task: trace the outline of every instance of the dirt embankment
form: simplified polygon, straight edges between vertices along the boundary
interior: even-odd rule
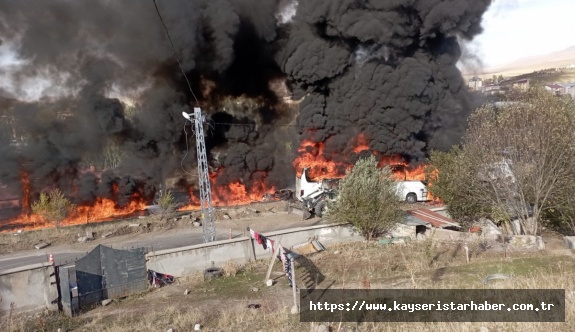
[[[95,238],[85,244],[92,244],[105,238],[107,243],[120,243],[127,238],[144,237],[154,234],[170,232],[175,232],[179,229],[195,229],[201,233],[201,227],[194,226],[193,222],[200,220],[201,213],[197,211],[176,212],[161,221],[157,215],[140,216],[111,221],[92,223],[57,228],[51,227],[33,230],[15,231],[0,233],[0,255],[35,249],[35,245],[39,243],[47,243],[53,246],[68,246],[81,247],[82,243],[78,240],[90,234]],[[270,202],[268,203],[254,203],[250,205],[216,208],[216,226],[220,232],[228,232],[230,228],[236,237],[240,234],[245,234],[245,229],[249,226],[262,232],[309,225],[319,222],[319,218],[303,221],[301,215],[295,213],[287,214],[287,202]]]

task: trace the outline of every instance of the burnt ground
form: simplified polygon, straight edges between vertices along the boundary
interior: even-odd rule
[[[201,237],[202,227],[193,226],[193,221],[199,219],[200,211],[176,212],[165,220],[160,221],[157,215],[141,216],[112,221],[69,226],[57,229],[53,227],[35,230],[15,231],[0,233],[0,257],[12,254],[30,252],[35,254],[34,245],[43,242],[51,245],[45,250],[76,251],[86,251],[98,244],[121,246],[148,246],[148,243],[159,243],[161,238],[170,243],[170,239],[180,237],[185,238],[186,233],[193,239]],[[245,228],[249,226],[261,232],[265,232],[296,227],[315,225],[326,221],[318,217],[303,221],[300,213],[287,213],[287,202],[271,202],[267,203],[253,203],[248,205],[220,208],[216,208],[216,226],[218,233],[218,239],[227,239],[231,228],[233,237],[245,235]],[[77,242],[80,237],[85,236],[87,232],[92,232],[95,239],[84,243]],[[188,245],[193,244],[181,239],[181,245]],[[179,244],[176,238],[175,244]],[[108,234],[106,238],[101,237]]]
[[[50,244],[51,248],[57,247],[62,250],[66,248],[78,251],[86,251],[98,244],[104,244],[122,246],[122,243],[127,243],[131,246],[136,246],[139,238],[144,242],[156,237],[168,238],[184,231],[194,235],[201,234],[201,227],[194,227],[192,222],[199,219],[200,211],[176,212],[166,219],[161,221],[157,215],[137,216],[116,220],[90,223],[56,228],[52,227],[33,230],[24,230],[19,233],[17,229],[7,232],[0,233],[0,256],[34,250],[34,245],[43,242]],[[258,202],[246,205],[223,207],[216,208],[216,226],[219,237],[228,238],[230,228],[234,238],[245,234],[245,230],[248,226],[261,232],[266,232],[296,227],[309,226],[327,222],[319,217],[303,221],[301,211],[296,210],[292,213],[288,213],[289,203],[284,201]],[[422,203],[404,205],[403,209],[431,208],[436,206]],[[87,231],[94,234],[95,240],[84,243],[79,243],[78,238],[86,235]],[[106,239],[101,238],[105,234],[110,234]],[[136,223],[140,226],[133,227]]]

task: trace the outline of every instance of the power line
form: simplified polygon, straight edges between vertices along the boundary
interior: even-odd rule
[[[292,124],[246,124],[236,123],[218,122],[214,122],[214,124],[219,125],[241,126],[245,126],[272,127],[297,127],[302,128],[321,129],[325,129],[323,128],[319,128],[315,126],[311,126]]]
[[[194,93],[190,83],[187,77],[178,57],[178,54],[172,40],[167,27],[161,15],[157,5],[156,0],[153,0],[154,5],[159,18],[163,26],[171,46],[174,53],[174,56],[177,63],[186,81],[190,91],[196,102],[198,106],[200,105],[198,100],[195,94]]]
[[[199,107],[199,102],[193,90],[185,72],[178,57],[178,54],[175,47],[170,35],[167,27],[160,13],[159,9],[157,5],[156,0],[153,0],[154,5],[158,16],[162,24],[167,36],[174,54],[174,57],[185,79],[189,89],[197,104]],[[187,120],[184,125],[184,129],[186,142],[186,152],[182,158],[180,164],[183,171],[188,175],[193,176],[193,174],[185,170],[183,163],[187,156],[189,152],[188,138],[188,134],[186,128]]]

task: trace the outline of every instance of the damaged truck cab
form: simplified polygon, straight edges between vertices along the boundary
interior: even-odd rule
[[[304,219],[307,219],[313,215],[320,217],[326,212],[327,206],[327,202],[335,199],[339,183],[339,179],[324,179],[320,181],[310,181],[307,175],[308,169],[304,169],[300,177],[296,176],[295,193],[295,198],[303,203]],[[415,203],[428,201],[428,190],[426,185],[421,181],[397,181],[396,188],[397,196],[400,201],[404,201],[411,204]]]
[[[321,218],[327,210],[327,202],[334,200],[337,195],[336,191],[339,184],[339,179],[324,179],[318,182],[310,181],[307,176],[308,169],[304,169],[300,178],[296,176],[295,195],[296,199],[303,203],[304,220],[310,218],[313,214]]]

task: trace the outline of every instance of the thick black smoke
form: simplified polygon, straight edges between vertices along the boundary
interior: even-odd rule
[[[490,4],[489,0],[465,0],[445,1],[441,0],[361,1],[337,0],[331,1],[308,0],[300,2],[289,35],[289,40],[279,54],[279,62],[289,77],[295,94],[306,97],[301,104],[298,124],[306,128],[301,131],[302,137],[316,142],[325,141],[325,153],[349,159],[349,150],[360,132],[365,134],[372,149],[385,155],[400,154],[411,160],[423,159],[431,149],[445,149],[457,143],[464,129],[471,101],[460,73],[456,65],[462,53],[457,38],[470,39],[481,31],[481,16]]]
[[[471,38],[481,31],[480,22],[489,0],[354,1],[224,0],[156,1],[200,105],[211,117],[206,139],[212,167],[218,170],[220,184],[241,181],[248,186],[265,177],[266,183],[282,187],[293,183],[292,154],[298,143],[297,134],[287,124],[294,120],[298,112],[283,100],[282,83],[286,80],[296,99],[305,97],[299,106],[298,125],[315,129],[301,131],[302,137],[325,142],[328,153],[348,150],[351,138],[364,131],[373,149],[385,154],[400,153],[413,158],[423,157],[430,148],[443,148],[458,140],[470,105],[461,76],[455,65],[461,53],[456,38]],[[119,1],[97,0],[86,2],[64,0],[39,2],[0,1],[0,60],[11,50],[20,62],[0,67],[0,143],[0,182],[17,186],[22,170],[29,174],[34,193],[56,186],[73,195],[78,203],[88,203],[98,197],[111,197],[123,205],[134,192],[149,198],[161,183],[176,175],[194,182],[179,166],[187,148],[182,112],[198,106],[180,71],[152,1]],[[195,142],[187,125],[189,152],[184,162],[187,171],[195,173]],[[99,166],[92,172],[90,166],[103,159],[108,169],[102,174]],[[121,97],[137,96],[129,108]]]
[[[189,177],[181,170],[180,161],[186,151],[183,111],[191,112],[191,107],[198,106],[189,90],[175,60],[173,53],[152,1],[100,1],[81,3],[76,1],[26,2],[0,2],[0,35],[5,51],[11,47],[17,58],[25,62],[1,69],[0,111],[4,118],[0,164],[0,182],[18,186],[22,170],[28,172],[33,192],[38,192],[56,186],[73,195],[78,203],[89,203],[97,197],[114,198],[122,206],[135,191],[148,198],[153,191],[149,184],[159,186],[172,176]],[[275,167],[278,146],[286,141],[283,132],[274,131],[274,124],[291,121],[294,115],[270,88],[270,81],[284,77],[275,61],[276,1],[238,0],[160,1],[158,5],[176,47],[179,60],[191,81],[202,108],[226,123],[246,124],[246,126],[210,125],[207,140],[214,167],[222,167],[220,181],[241,181],[249,185],[253,179],[267,175],[269,181],[287,178],[281,172],[283,167]],[[183,164],[189,172],[195,173],[195,143],[188,124],[189,153]],[[134,108],[129,108],[113,95],[128,95],[135,90],[139,95]],[[113,167],[102,174],[90,171],[90,166],[103,158]],[[35,93],[46,96],[40,99],[29,97]]]

